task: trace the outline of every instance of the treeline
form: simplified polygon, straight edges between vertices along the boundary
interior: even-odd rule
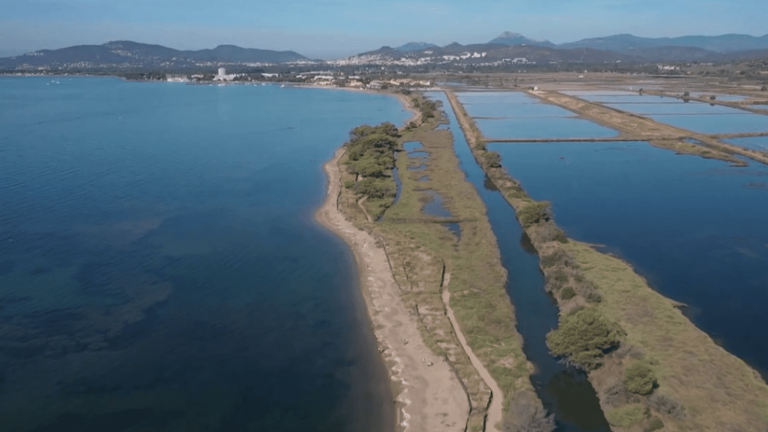
[[[347,188],[354,188],[360,194],[367,195],[371,198],[382,198],[395,195],[395,186],[385,173],[395,167],[394,152],[398,145],[399,132],[396,126],[389,121],[376,126],[364,125],[354,128],[350,134],[350,139],[345,145],[347,152],[347,162],[349,172],[354,173],[359,181],[344,183]]]

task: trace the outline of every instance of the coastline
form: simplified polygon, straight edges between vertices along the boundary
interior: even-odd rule
[[[432,352],[422,338],[416,313],[405,306],[400,297],[400,289],[391,272],[385,251],[371,234],[356,227],[338,210],[337,199],[341,190],[338,161],[344,155],[344,148],[339,148],[332,159],[323,165],[328,181],[326,200],[314,215],[316,220],[344,240],[353,252],[360,278],[360,286],[379,346],[391,380],[394,384],[395,401],[398,405],[398,429],[404,431],[464,431],[469,408],[463,388],[446,360]]]

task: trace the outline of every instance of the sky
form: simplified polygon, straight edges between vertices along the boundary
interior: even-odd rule
[[[41,49],[53,49],[82,44],[101,44],[114,40],[130,40],[182,49],[212,48],[221,44],[234,44],[242,47],[294,51],[312,58],[340,58],[388,45],[395,47],[411,41],[425,41],[443,46],[455,41],[462,44],[487,42],[505,31],[516,32],[533,39],[546,39],[558,43],[622,33],[651,37],[737,33],[758,36],[768,34],[768,8],[764,0],[525,0],[397,1],[343,0],[129,0],[0,0],[0,56],[10,56]]]

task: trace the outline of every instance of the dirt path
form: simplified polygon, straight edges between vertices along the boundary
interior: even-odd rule
[[[463,348],[473,365],[492,392],[490,405],[488,409],[485,428],[485,432],[496,430],[501,430],[495,425],[500,424],[502,417],[502,393],[496,382],[470,348],[456,320],[455,315],[450,306],[450,293],[447,287],[450,281],[450,273],[446,273],[444,279],[444,288],[442,292],[442,299],[454,330]]]
[[[340,190],[340,174],[337,162],[343,153],[340,149],[332,160],[324,166],[329,182],[326,200],[315,216],[319,222],[342,238],[354,252],[360,277],[360,283],[379,346],[388,368],[391,379],[397,383],[398,422],[402,430],[418,432],[463,432],[469,413],[467,398],[460,383],[443,357],[436,355],[424,344],[415,312],[405,307],[400,297],[400,290],[391,273],[385,252],[370,234],[355,227],[338,209],[337,200]]]
[[[362,210],[365,215],[368,222],[373,222],[373,220],[369,213],[367,211],[364,205],[364,202],[368,199],[367,195],[357,201],[357,204],[361,210]]]

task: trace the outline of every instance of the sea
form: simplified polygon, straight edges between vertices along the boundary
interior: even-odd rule
[[[0,423],[3,432],[116,431],[393,431],[396,416],[390,385],[361,295],[353,257],[345,244],[315,222],[312,215],[324,199],[327,181],[321,168],[356,125],[390,121],[401,126],[409,115],[395,98],[356,92],[255,85],[208,86],[153,82],[130,82],[108,77],[0,77]]]

